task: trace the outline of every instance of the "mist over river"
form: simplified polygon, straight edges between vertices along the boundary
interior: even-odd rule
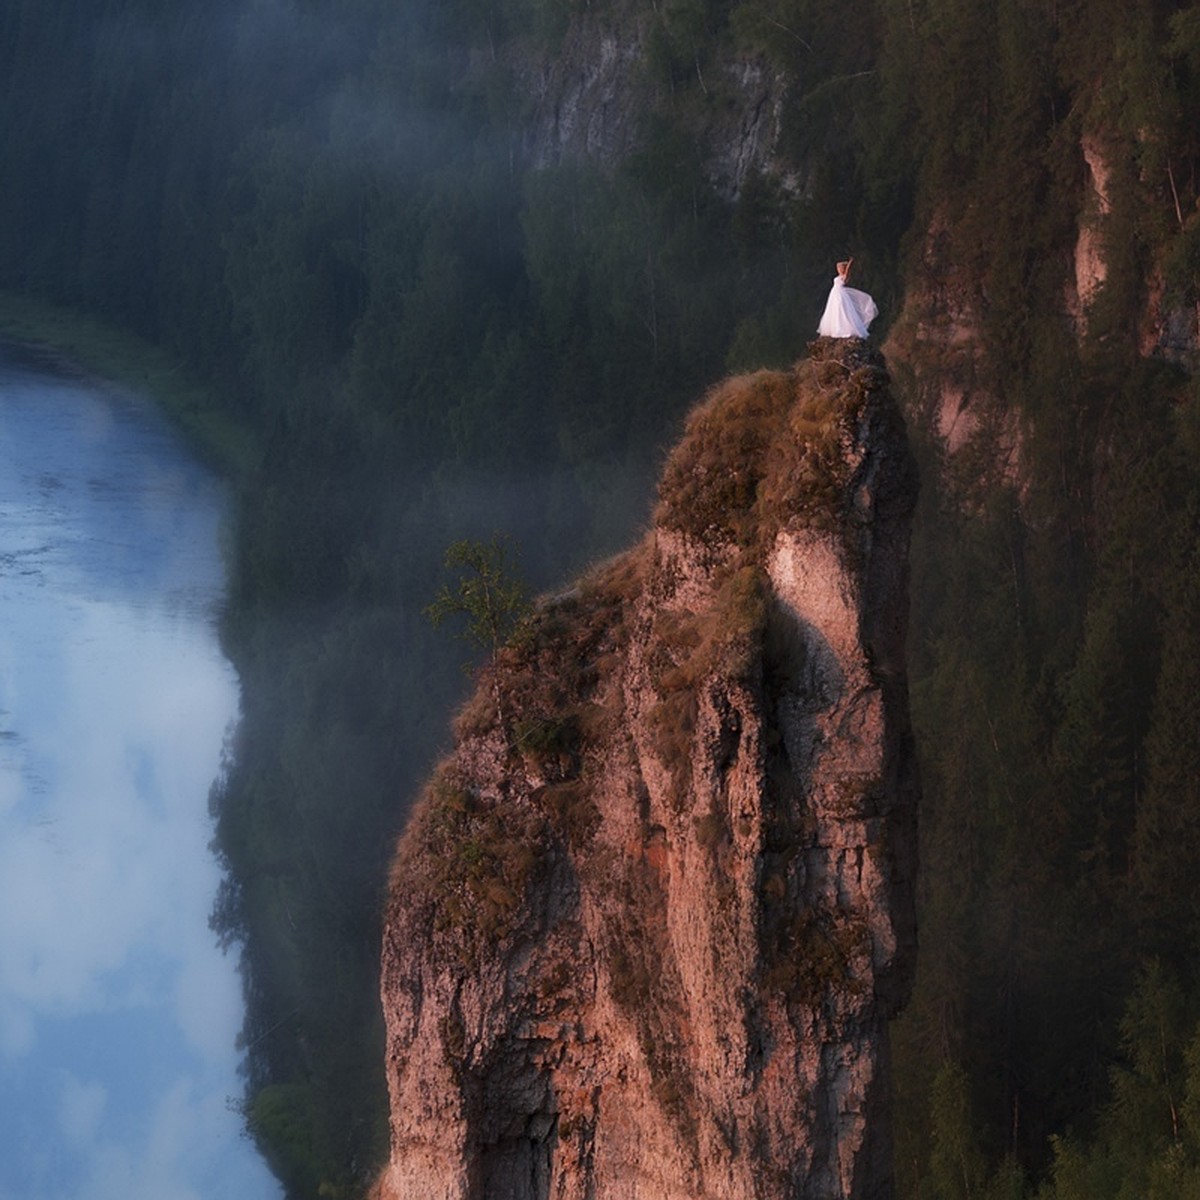
[[[0,1200],[253,1200],[282,1194],[243,1132],[231,1099],[241,1095],[235,1040],[243,1018],[235,958],[221,954],[207,921],[221,874],[208,846],[213,832],[206,802],[238,704],[238,680],[219,649],[215,621],[224,583],[218,540],[225,500],[220,482],[201,467],[148,402],[61,372],[25,350],[0,346]]]

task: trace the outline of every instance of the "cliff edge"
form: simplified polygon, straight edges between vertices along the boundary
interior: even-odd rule
[[[643,543],[540,607],[524,634],[498,656],[458,720],[455,750],[436,770],[397,849],[386,916],[382,983],[391,1110],[391,1158],[374,1191],[378,1200],[664,1200],[889,1197],[891,1186],[887,1021],[907,999],[914,962],[915,819],[918,791],[906,691],[907,546],[917,478],[881,356],[859,341],[821,341],[789,372],[760,372],[720,384],[694,412],[664,471],[654,527]]]

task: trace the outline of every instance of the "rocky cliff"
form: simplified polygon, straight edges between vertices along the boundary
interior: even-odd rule
[[[517,39],[502,51],[516,90],[526,100],[520,136],[523,159],[538,170],[565,161],[587,161],[610,167],[628,159],[643,145],[649,128],[666,107],[694,141],[705,163],[705,173],[718,194],[728,199],[738,196],[749,177],[768,174],[786,191],[798,192],[802,184],[797,170],[779,160],[787,87],[783,72],[760,53],[735,47],[730,38],[712,46],[703,64],[697,51],[688,69],[688,83],[697,93],[690,103],[671,102],[663,67],[651,68],[654,39],[663,37],[663,15],[648,10],[636,12],[579,11],[553,48]]]
[[[696,409],[664,472],[654,527],[641,545],[540,606],[528,629],[494,661],[458,722],[455,750],[437,769],[397,850],[386,918],[382,983],[391,1107],[391,1158],[375,1189],[379,1200],[610,1198],[645,1200],[890,1196],[887,1021],[906,1000],[913,968],[916,776],[907,706],[904,654],[908,530],[916,494],[915,472],[881,357],[860,342],[820,342],[789,372],[762,372],[724,382]]]

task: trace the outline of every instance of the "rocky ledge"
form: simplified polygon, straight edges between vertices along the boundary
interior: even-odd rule
[[[892,1187],[887,1024],[909,993],[915,954],[913,895],[918,791],[905,679],[908,537],[917,479],[882,357],[860,341],[820,341],[788,372],[760,372],[724,382],[697,407],[665,469],[654,527],[640,546],[593,571],[570,592],[543,602],[520,636],[494,660],[457,723],[455,748],[432,777],[396,852],[387,911],[382,974],[391,1110],[391,1158],[375,1187],[376,1200],[667,1200],[889,1197]]]

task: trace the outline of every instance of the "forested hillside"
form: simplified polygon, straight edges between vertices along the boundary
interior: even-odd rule
[[[547,587],[627,538],[649,512],[649,480],[688,403],[729,368],[788,362],[805,350],[836,258],[855,252],[857,281],[876,295],[925,479],[915,550],[911,679],[924,773],[922,952],[916,998],[897,1028],[900,1193],[920,1197],[1183,1195],[1200,1191],[1200,906],[1190,873],[1200,848],[1200,735],[1189,705],[1200,681],[1200,404],[1192,381],[1200,266],[1200,8],[1164,0],[327,0],[9,0],[0,12],[0,289],[98,314],[168,348],[250,432],[257,469],[241,477],[224,637],[243,681],[243,718],[213,803],[230,878],[213,920],[221,937],[245,944],[248,1125],[293,1196],[358,1195],[379,1159],[385,1111],[376,1002],[379,907],[390,848],[463,684],[461,652],[425,621],[449,542],[502,530],[516,540],[532,583]],[[629,50],[627,149],[620,156],[531,155],[532,88],[567,45],[583,71],[611,44]],[[734,185],[712,165],[736,135],[750,67],[774,83],[778,139]]]

